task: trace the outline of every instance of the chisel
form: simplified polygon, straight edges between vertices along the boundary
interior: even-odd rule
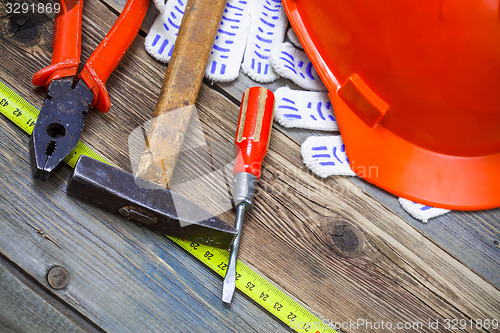
[[[235,228],[238,233],[231,248],[228,266],[223,285],[222,301],[226,303],[230,303],[234,294],[235,284],[237,257],[241,235],[242,225],[245,213],[253,207],[253,200],[257,183],[260,178],[261,172],[261,164],[268,150],[272,125],[274,105],[274,95],[270,90],[260,87],[253,87],[246,90],[243,95],[235,141],[236,157],[236,161],[233,173],[233,199],[236,209],[236,213]]]

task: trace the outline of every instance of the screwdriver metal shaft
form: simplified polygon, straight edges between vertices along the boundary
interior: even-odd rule
[[[237,157],[234,169],[233,192],[233,201],[236,207],[236,213],[235,228],[238,232],[231,248],[228,265],[223,285],[222,301],[229,304],[234,294],[236,273],[237,259],[244,216],[253,206],[253,200],[257,182],[261,174],[261,164],[268,150],[272,124],[274,104],[274,96],[272,92],[265,88],[259,87],[254,87],[248,89],[244,92],[236,134],[235,145]]]
[[[241,230],[243,223],[244,216],[246,209],[245,204],[241,204],[236,207],[236,211],[235,228],[238,232],[233,244],[230,252],[228,265],[226,274],[224,280],[223,284],[223,288],[222,301],[229,304],[231,301],[234,293],[235,287],[236,270],[240,239],[241,237]]]

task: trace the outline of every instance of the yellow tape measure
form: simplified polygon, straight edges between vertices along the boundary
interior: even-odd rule
[[[337,332],[326,324],[325,324],[316,316],[307,310],[262,276],[239,260],[238,260],[236,272],[236,287],[242,292],[277,318],[298,332],[318,333]],[[0,81],[0,112],[31,136],[39,112],[36,108],[21,97]],[[227,267],[229,255],[228,251],[193,242],[183,240],[173,237],[168,237],[173,241],[218,274],[224,277]],[[80,155],[86,155],[109,164],[106,160],[80,141],[77,146],[64,161],[73,168]]]

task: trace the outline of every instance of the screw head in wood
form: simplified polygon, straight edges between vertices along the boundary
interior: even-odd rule
[[[52,288],[57,290],[62,289],[67,286],[67,285],[69,281],[69,273],[67,270],[60,266],[54,266],[48,271],[47,276],[47,281],[48,283]]]

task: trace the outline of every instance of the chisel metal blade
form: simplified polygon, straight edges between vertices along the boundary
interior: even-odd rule
[[[169,190],[148,182],[146,187],[143,180],[137,182],[134,176],[124,171],[86,156],[81,156],[76,165],[67,187],[67,193],[88,202],[114,213],[119,214],[138,224],[164,234],[212,246],[226,249],[230,247],[238,233],[235,228],[178,194]]]

